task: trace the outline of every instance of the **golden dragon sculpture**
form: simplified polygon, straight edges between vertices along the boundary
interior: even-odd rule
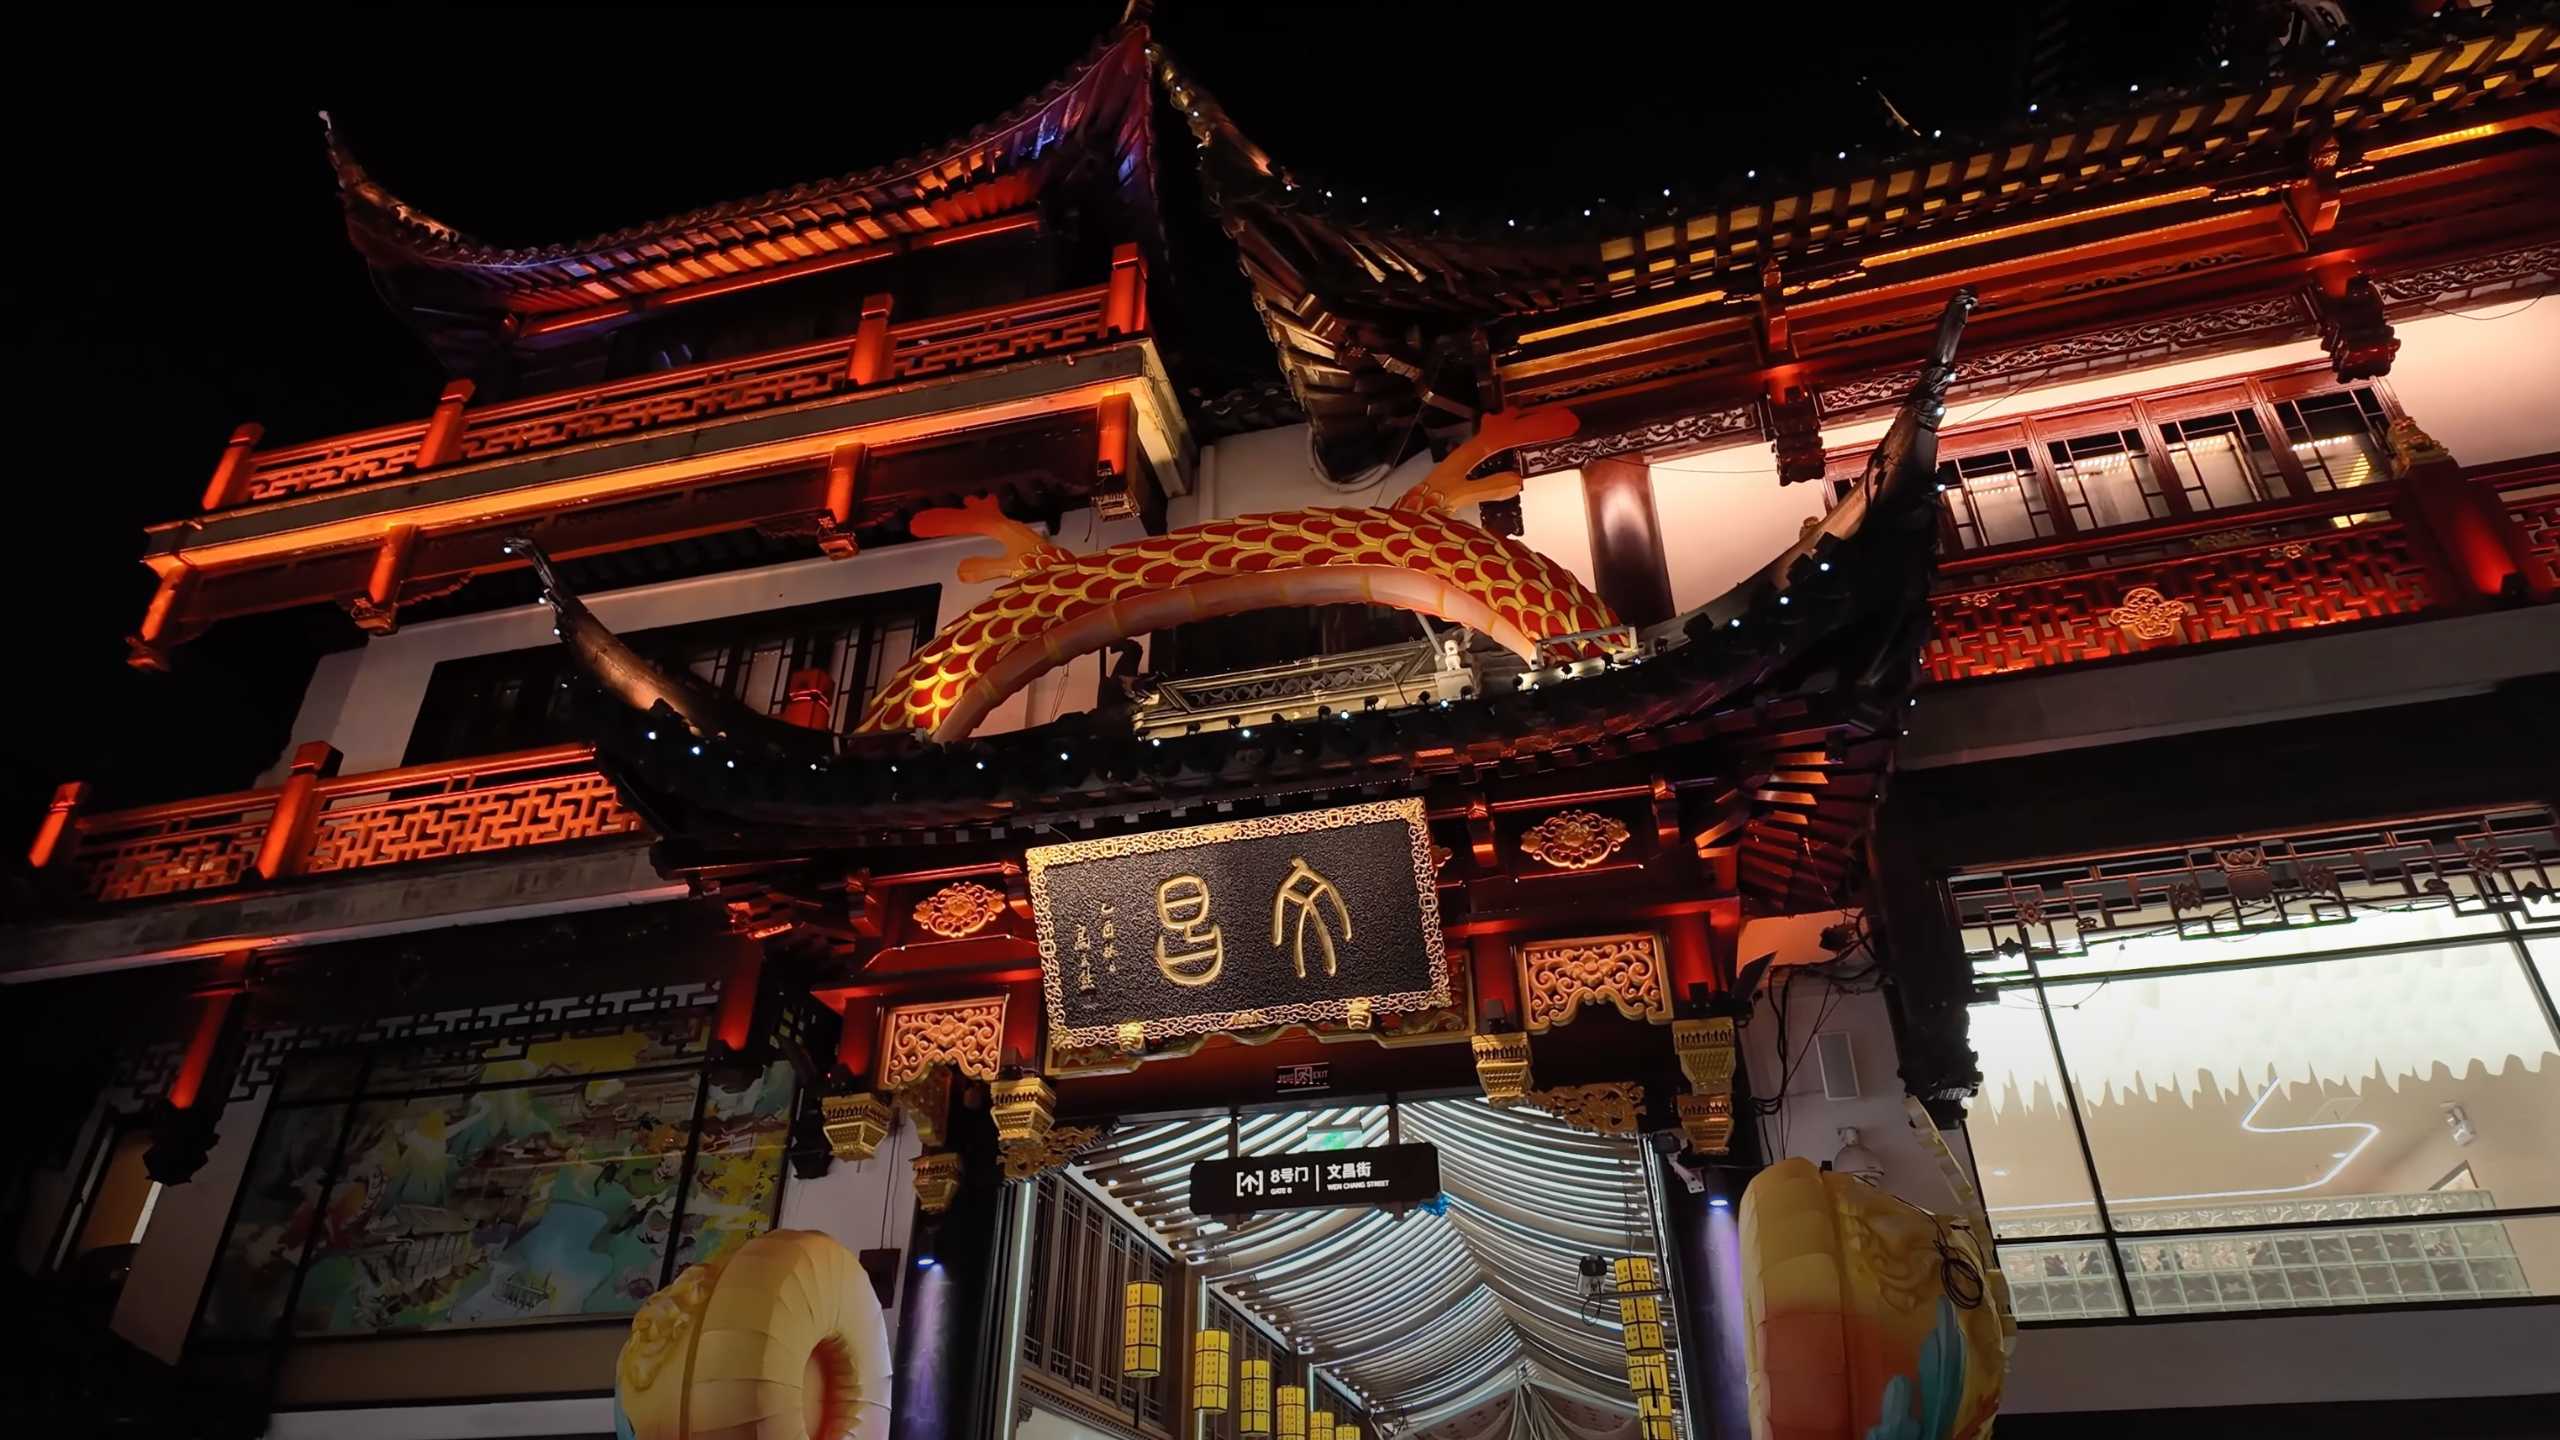
[[[1082,554],[1070,553],[1000,513],[991,498],[920,513],[910,525],[917,536],[983,535],[1003,545],[1002,556],[972,556],[960,565],[962,580],[1004,579],[996,591],[945,626],[878,692],[859,723],[861,732],[919,731],[940,742],[964,738],[1003,700],[1046,671],[1113,642],[1190,622],[1272,607],[1361,602],[1392,606],[1467,626],[1532,661],[1540,641],[1618,625],[1611,610],[1569,571],[1524,546],[1454,517],[1458,505],[1517,495],[1521,477],[1509,471],[1469,481],[1468,472],[1505,449],[1568,437],[1578,425],[1570,411],[1488,415],[1478,432],[1387,508],[1314,508],[1220,519]]]

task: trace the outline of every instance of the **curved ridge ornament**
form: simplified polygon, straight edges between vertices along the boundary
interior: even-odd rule
[[[1471,471],[1500,451],[1569,436],[1578,424],[1570,411],[1488,416],[1479,434],[1438,463],[1422,481],[1386,508],[1309,508],[1217,520],[1079,555],[1063,550],[1000,513],[991,498],[918,515],[913,527],[919,535],[981,534],[1004,545],[1003,555],[964,560],[963,579],[1006,578],[994,593],[943,627],[875,696],[858,727],[862,732],[921,731],[940,742],[964,738],[1003,700],[1049,669],[1119,640],[1186,623],[1271,607],[1356,602],[1383,604],[1467,626],[1533,662],[1539,642],[1619,624],[1611,609],[1568,571],[1517,542],[1454,518],[1457,506],[1517,494],[1520,477],[1511,471],[1469,479]]]

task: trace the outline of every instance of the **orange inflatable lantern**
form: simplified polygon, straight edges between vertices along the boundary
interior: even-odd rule
[[[616,1366],[616,1432],[625,1440],[885,1440],[889,1430],[891,1359],[886,1323],[871,1282],[853,1255],[830,1237],[809,1231],[776,1230],[752,1240],[718,1263],[690,1267],[641,1307]]]
[[[1974,1440],[1989,1434],[2006,1371],[2003,1327],[1991,1264],[1970,1228],[1918,1208],[1865,1181],[1793,1157],[1763,1171],[1745,1191],[1741,1223],[1751,1427],[1754,1440]]]

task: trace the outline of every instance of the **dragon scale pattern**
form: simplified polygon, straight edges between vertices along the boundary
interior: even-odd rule
[[[936,634],[874,697],[859,727],[863,732],[924,731],[943,741],[964,737],[995,705],[1036,674],[1114,641],[1195,620],[1260,608],[1361,599],[1424,613],[1481,630],[1526,657],[1542,639],[1615,626],[1611,610],[1573,575],[1534,551],[1433,509],[1311,509],[1229,518],[1076,556],[1047,549],[1024,557],[1024,569]]]

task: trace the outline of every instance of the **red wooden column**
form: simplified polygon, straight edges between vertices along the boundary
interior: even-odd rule
[[[1592,461],[1581,470],[1598,594],[1625,623],[1641,627],[1665,620],[1675,614],[1648,463],[1641,459],[1620,457]]]
[[[144,1156],[145,1170],[158,1184],[184,1185],[201,1169],[218,1137],[215,1131],[228,1096],[245,1038],[245,996],[251,955],[244,951],[217,961],[209,978],[194,994],[192,1023],[186,1049],[168,1087],[150,1108],[151,1145]]]
[[[271,881],[299,874],[310,853],[320,806],[319,783],[336,775],[341,759],[340,753],[323,741],[299,745],[280,788],[255,864],[259,877]]]
[[[57,787],[47,813],[27,854],[27,862],[32,869],[44,869],[57,858],[67,856],[77,845],[76,829],[79,813],[87,802],[89,787],[86,782],[67,782]]]
[[[263,426],[253,422],[238,426],[231,437],[203,496],[202,508],[208,511],[218,510],[240,502],[254,474],[254,453],[263,436]]]
[[[2549,601],[2555,590],[2533,562],[2529,542],[2495,487],[2467,478],[2453,456],[2406,418],[2392,424],[2388,437],[2401,485],[2392,510],[2409,530],[2437,553],[2435,557],[2459,593],[2449,597],[2455,604],[2474,606],[2500,600]]]

